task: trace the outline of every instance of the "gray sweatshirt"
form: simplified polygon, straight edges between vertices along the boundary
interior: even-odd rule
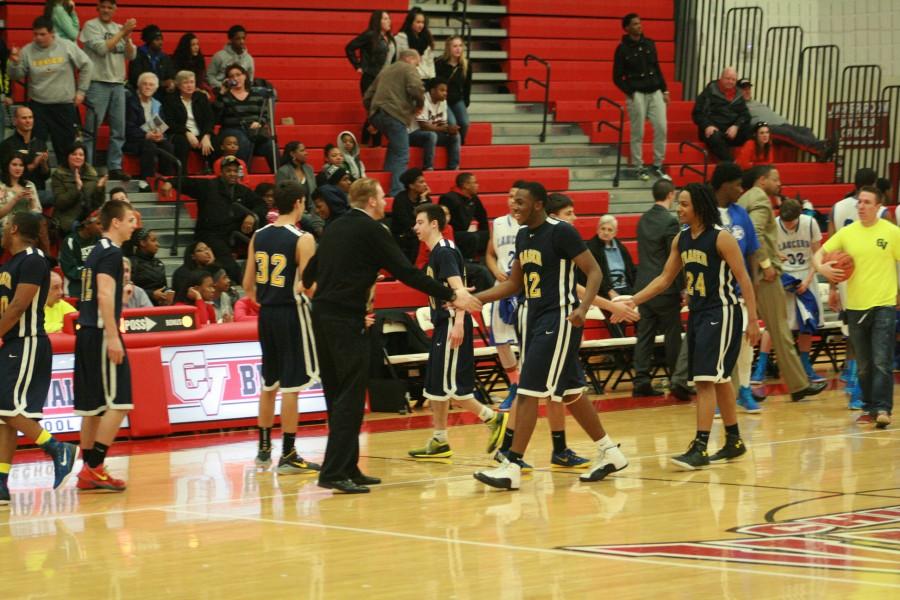
[[[787,119],[777,113],[767,105],[763,103],[753,100],[745,102],[748,110],[751,116],[751,126],[759,122],[765,122],[772,126],[776,126],[783,125],[788,123]]]
[[[134,58],[135,50],[134,45],[128,46],[124,38],[110,51],[105,43],[121,30],[121,25],[112,22],[104,23],[97,17],[86,22],[79,36],[85,51],[92,63],[91,80],[100,82],[125,84],[126,76],[125,61]]]
[[[240,54],[236,54],[229,43],[223,49],[213,55],[207,71],[207,79],[210,85],[217,89],[221,86],[226,74],[225,72],[228,67],[234,64],[240,65],[247,71],[248,75],[246,85],[247,89],[251,86],[254,78],[254,60],[247,50]]]
[[[28,88],[29,96],[32,100],[46,104],[73,104],[76,93],[75,70],[79,71],[77,91],[86,92],[90,84],[92,65],[88,55],[73,43],[67,40],[57,38],[48,48],[42,48],[32,42],[22,48],[18,64],[8,60],[8,74],[13,79],[22,81],[27,77],[29,81]]]

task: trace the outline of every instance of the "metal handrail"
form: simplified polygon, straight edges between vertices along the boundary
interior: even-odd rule
[[[704,183],[708,181],[707,175],[709,160],[708,151],[703,147],[688,140],[685,140],[680,143],[678,148],[679,154],[683,154],[683,150],[685,146],[693,148],[701,152],[704,158],[702,172],[692,165],[684,163],[680,166],[679,175],[683,175],[687,171],[693,172],[701,176]]]
[[[549,62],[533,54],[529,54],[524,57],[524,64],[527,68],[530,60],[534,60],[544,65],[546,72],[546,77],[543,82],[529,76],[525,81],[525,88],[527,89],[530,82],[544,88],[543,113],[543,121],[542,130],[540,136],[540,143],[546,142],[547,117],[549,108],[549,92],[551,80],[551,66]]]
[[[173,241],[170,250],[170,256],[176,256],[178,248],[178,239],[180,227],[180,215],[182,206],[181,193],[181,189],[183,174],[183,166],[181,161],[171,153],[157,146],[157,152],[164,157],[176,165],[175,190],[176,190],[175,209],[175,219]]]
[[[618,126],[606,120],[599,121],[598,126],[598,133],[602,128],[604,124],[618,133],[617,150],[616,169],[613,181],[613,187],[619,187],[621,169],[623,145],[624,125],[624,109],[621,104],[607,97],[598,97],[596,104],[596,108],[600,108],[605,103],[609,104],[619,111],[619,119]]]

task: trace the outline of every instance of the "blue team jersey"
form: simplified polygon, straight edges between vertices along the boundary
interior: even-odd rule
[[[104,328],[103,318],[99,315],[97,276],[102,273],[113,278],[115,282],[114,299],[114,317],[117,325],[121,317],[123,281],[123,252],[109,239],[103,236],[96,244],[86,259],[82,273],[82,289],[79,307],[78,323],[83,327]]]
[[[464,286],[466,285],[466,275],[463,257],[453,241],[442,239],[432,248],[426,270],[426,274],[449,288],[448,279],[455,276],[461,278]],[[431,318],[433,323],[437,324],[450,319],[450,311],[443,307],[443,301],[429,296],[429,305],[431,309]]]
[[[23,313],[16,324],[3,336],[4,342],[19,338],[42,336],[46,335],[44,327],[44,309],[50,285],[50,273],[49,264],[43,252],[38,249],[28,247],[15,255],[0,268],[0,316],[4,313],[16,294],[17,287],[21,284],[31,284],[39,287],[38,293],[34,297],[30,305]]]
[[[518,232],[516,242],[516,257],[520,264],[523,273],[525,298],[529,320],[537,318],[550,312],[558,313],[561,309],[567,314],[579,305],[576,289],[576,266],[573,259],[588,249],[575,228],[567,223],[548,217],[543,224],[533,230],[523,226]]]
[[[256,232],[253,240],[254,252],[253,259],[256,263],[256,298],[259,305],[283,305],[296,304],[296,288],[298,264],[296,257],[297,241],[306,233],[291,225],[282,226],[270,224]]]
[[[689,309],[693,312],[716,308],[726,305],[733,305],[739,302],[735,279],[731,270],[727,263],[719,254],[716,247],[716,242],[719,235],[724,229],[716,224],[713,228],[705,229],[696,239],[692,238],[690,228],[683,229],[679,237],[678,248],[683,267],[686,291],[689,296]]]

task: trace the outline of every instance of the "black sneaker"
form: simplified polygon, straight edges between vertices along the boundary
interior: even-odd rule
[[[306,474],[320,471],[321,467],[319,464],[307,461],[297,454],[295,449],[288,454],[282,456],[276,469],[276,473],[284,475],[291,474]]]
[[[258,468],[267,469],[271,466],[272,462],[271,457],[271,448],[267,449],[259,449],[257,455],[255,459],[255,464]]]
[[[648,170],[644,167],[637,168],[636,174],[637,178],[642,181],[649,181],[650,177]]]
[[[130,181],[131,178],[130,175],[125,172],[121,169],[116,169],[108,171],[108,178],[111,180],[121,181],[125,182]]]
[[[675,456],[670,459],[673,464],[687,470],[695,470],[709,467],[710,461],[706,448],[702,446],[695,438],[691,443],[687,451],[682,455]]]
[[[727,436],[724,446],[709,458],[709,463],[720,463],[733,461],[738,459],[744,455],[747,451],[746,447],[740,437]]]

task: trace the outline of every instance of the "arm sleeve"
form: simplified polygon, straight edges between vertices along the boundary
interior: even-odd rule
[[[348,60],[354,69],[358,69],[361,68],[361,61],[358,53],[365,47],[370,44],[368,30],[352,39],[345,47],[345,53]]]
[[[746,250],[745,255],[748,257],[755,254],[760,248],[759,240],[752,222],[747,214],[746,218],[745,230]],[[745,210],[743,214],[746,214]]]
[[[432,259],[436,266],[435,279],[442,280],[452,277],[457,276],[464,279],[464,275],[460,270],[455,256],[455,252],[449,250],[445,248],[441,248],[436,252],[432,252]]]
[[[73,182],[70,186],[62,179],[59,169],[56,169],[51,179],[51,187],[54,199],[54,205],[57,209],[64,210],[70,208],[81,199],[82,195]]]
[[[421,108],[424,104],[424,99],[425,91],[422,81],[417,72],[414,68],[405,69],[406,81],[406,88],[408,96],[413,102],[414,106]]]
[[[73,246],[73,241],[72,237],[68,236],[64,239],[59,256],[60,266],[65,276],[71,280],[79,280],[81,271],[83,267],[80,263],[80,256],[76,256]]]
[[[213,88],[217,89],[221,87],[222,82],[224,75],[222,72],[225,66],[221,63],[223,62],[218,52],[211,59],[207,72],[207,81]]]
[[[406,285],[438,299],[448,301],[453,297],[453,291],[427,276],[411,264],[389,233],[387,229],[377,223],[378,230],[373,236],[373,252],[379,257],[379,261],[389,272]]]
[[[77,14],[74,9],[70,14],[60,3],[54,6],[52,15],[52,19],[54,26],[60,29],[66,39],[73,40],[77,39],[79,34],[79,19]]]
[[[122,258],[121,253],[108,251],[104,253],[100,259],[96,264],[94,271],[97,274],[105,274],[115,279],[117,279],[123,267]]]
[[[651,65],[655,68],[660,82],[660,86],[661,91],[666,92],[667,90],[667,84],[662,70],[659,63],[658,54],[657,48],[655,42],[651,41],[652,49],[651,61]]]
[[[710,124],[707,114],[708,95],[705,90],[696,99],[694,107],[692,111],[692,118],[694,122],[699,128],[704,129]]]
[[[763,237],[763,230],[769,217],[769,209],[761,202],[753,201],[747,208],[749,216],[758,239]],[[756,253],[757,259],[761,262],[767,259],[774,258],[768,255],[764,246],[760,246]]]
[[[846,228],[842,228],[828,239],[823,246],[824,252],[831,252],[843,250],[843,234],[846,230]],[[899,253],[900,251],[895,251],[895,255]]]
[[[587,250],[587,246],[576,229],[572,226],[566,223],[559,223],[554,230],[553,241],[555,251],[566,258],[572,259]]]
[[[86,93],[91,81],[92,64],[87,54],[72,43],[72,60],[78,70],[77,92]]]
[[[98,22],[92,20],[87,23],[82,30],[79,36],[78,36],[84,47],[89,49],[102,57],[110,51],[106,46],[105,31],[99,27]]]
[[[738,115],[735,124],[740,128],[744,128],[748,127],[750,123],[751,117],[749,110],[744,102],[739,102],[739,108],[737,111]]]
[[[820,242],[822,239],[822,234],[818,224],[814,218],[810,217],[810,224],[811,236],[812,242]]]
[[[20,272],[19,279],[19,283],[31,284],[40,286],[49,273],[49,266],[47,260],[39,255],[35,253],[26,257],[22,264],[23,266]]]
[[[409,49],[408,39],[406,33],[400,31],[394,38],[396,48],[397,56],[403,51]]]
[[[632,94],[632,89],[625,79],[624,68],[624,53],[623,46],[621,43],[616,49],[614,56],[613,75],[613,82],[626,96]]]

